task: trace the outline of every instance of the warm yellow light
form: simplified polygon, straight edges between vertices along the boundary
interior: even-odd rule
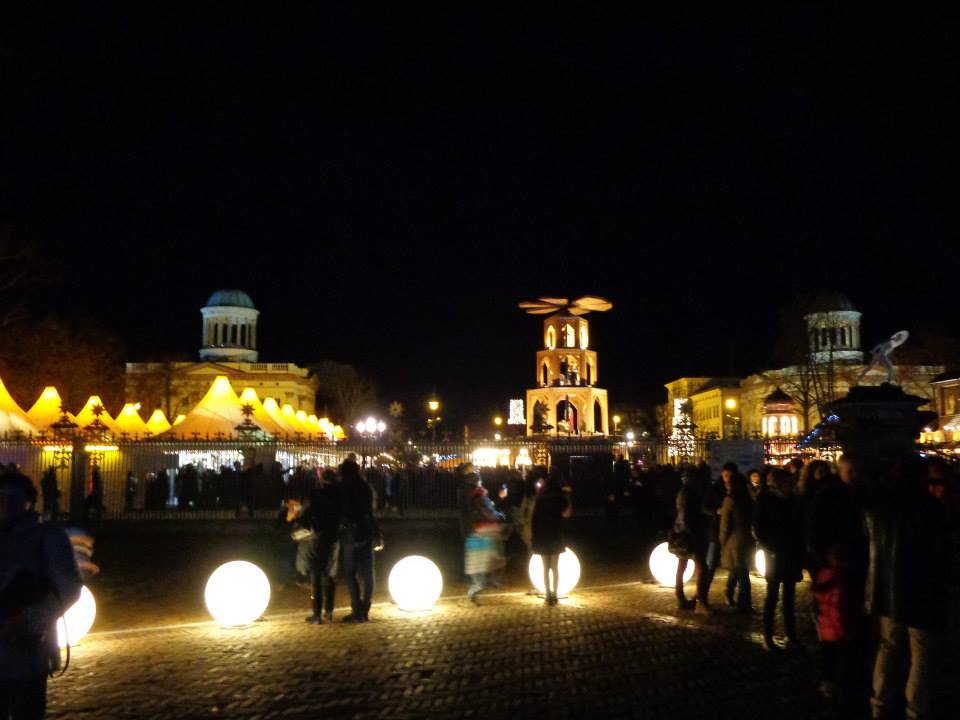
[[[215,620],[225,627],[234,627],[248,625],[260,617],[267,608],[270,598],[270,583],[265,573],[255,564],[245,561],[231,561],[220,566],[211,575],[206,584],[204,595],[206,607]]]
[[[430,400],[428,403],[428,407],[432,412],[436,412],[439,408],[440,404],[439,401],[435,400]]]
[[[73,450],[72,445],[44,445],[42,449],[45,452],[63,452],[72,453]]]
[[[494,424],[495,425],[499,427],[503,424],[503,418],[499,416],[495,416],[493,420]]]
[[[90,630],[95,620],[96,614],[96,603],[93,595],[87,587],[83,585],[79,598],[57,622],[57,634],[58,646],[62,649],[66,647],[68,643],[72,646],[77,645],[80,641]]]
[[[613,419],[613,422],[618,425],[621,421],[621,417],[618,415],[614,415],[612,419]]]
[[[757,571],[761,576],[765,576],[766,572],[766,560],[765,553],[762,549],[758,549],[755,554],[754,562]]]
[[[725,407],[731,410],[735,409],[737,405],[736,399],[732,398],[728,398],[725,402]]]
[[[115,445],[101,444],[88,444],[83,447],[86,452],[113,452],[118,451],[119,447]]]
[[[393,602],[402,610],[412,612],[429,610],[441,595],[443,584],[442,575],[437,565],[424,556],[409,556],[402,559],[393,566],[388,578],[388,589]]]
[[[579,561],[575,553],[568,547],[559,555],[558,571],[559,577],[557,585],[557,593],[558,597],[566,596],[575,588],[580,578],[581,570]],[[528,565],[528,575],[535,588],[543,595],[546,591],[544,584],[542,557],[538,554],[533,554]]]
[[[649,557],[649,566],[651,573],[659,584],[666,586],[673,587],[676,581],[676,574],[679,562],[678,557],[669,552],[667,543],[663,542],[656,546]],[[694,564],[689,561],[683,575],[683,583],[688,582],[693,577]]]
[[[184,414],[178,414],[175,418],[173,424],[174,425],[178,425],[185,421],[186,419],[186,415]]]

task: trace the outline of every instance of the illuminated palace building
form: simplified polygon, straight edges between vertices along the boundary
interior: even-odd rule
[[[887,379],[886,371],[879,367],[872,370],[861,380],[865,367],[861,341],[860,314],[848,299],[836,293],[822,293],[815,298],[804,317],[806,328],[806,350],[803,362],[785,367],[760,371],[744,378],[682,377],[667,383],[668,403],[663,409],[666,424],[672,426],[677,407],[686,405],[697,437],[712,438],[747,437],[790,438],[805,435],[821,421],[819,409],[831,401],[841,398],[856,384],[877,385]],[[897,364],[896,379],[905,392],[934,400],[935,385],[931,382],[944,371],[943,366]]]
[[[257,347],[257,325],[259,313],[250,297],[240,289],[227,289],[214,292],[202,310],[202,345],[199,352],[199,362],[134,362],[126,364],[125,395],[128,400],[140,402],[146,407],[162,407],[170,419],[188,411],[202,399],[216,376],[225,375],[236,388],[252,387],[260,398],[273,397],[280,405],[289,404],[296,410],[302,410],[309,414],[314,413],[317,384],[306,369],[289,362],[260,362]]]

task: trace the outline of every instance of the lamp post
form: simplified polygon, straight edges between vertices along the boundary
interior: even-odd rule
[[[619,429],[619,425],[621,421],[621,417],[618,415],[613,415],[612,419],[614,424],[614,435],[618,434]]]
[[[433,416],[431,421],[432,437],[434,443],[436,440],[436,425],[439,420],[438,413],[440,406],[439,400],[432,399],[428,401],[427,405]]]

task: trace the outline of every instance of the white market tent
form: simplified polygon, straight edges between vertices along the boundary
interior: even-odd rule
[[[277,423],[284,428],[286,433],[292,437],[295,432],[302,432],[301,428],[295,422],[290,422],[288,418],[282,414],[280,407],[277,402],[273,397],[268,396],[263,400],[262,404],[266,413]]]
[[[118,435],[123,432],[103,405],[102,401],[98,395],[91,395],[88,399],[83,408],[75,416],[74,421],[82,428],[86,428],[95,420],[96,416],[93,409],[99,406],[103,409],[98,418],[114,435]]]
[[[26,412],[21,409],[6,389],[1,379],[0,382],[0,434],[11,433],[36,434],[38,430],[34,423],[30,420]]]
[[[146,426],[149,432],[155,435],[162,433],[171,428],[171,425],[161,408],[156,408],[146,422]]]
[[[120,431],[125,433],[132,438],[143,438],[153,433],[144,422],[138,412],[140,405],[139,403],[127,403],[123,407],[115,420],[116,425],[119,427]]]
[[[237,436],[237,426],[242,425],[245,419],[242,410],[242,404],[226,376],[217,376],[203,398],[186,416],[182,422],[174,424],[164,435],[186,439],[208,439],[229,438]]]
[[[32,423],[40,429],[45,430],[55,423],[59,422],[61,415],[62,400],[60,394],[54,386],[46,386],[43,391],[30,409],[26,413]],[[71,413],[67,412],[68,419],[75,422],[75,418]]]
[[[274,437],[281,438],[287,435],[293,435],[286,425],[274,418],[272,414],[268,412],[252,387],[245,387],[239,398],[241,405],[249,404],[253,410],[253,414],[252,419],[254,423]]]

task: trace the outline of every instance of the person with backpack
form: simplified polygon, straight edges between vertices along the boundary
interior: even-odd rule
[[[18,472],[0,473],[0,718],[32,719],[45,717],[48,674],[60,668],[60,653],[57,640],[56,622],[79,598],[82,584],[70,541],[63,530],[50,524],[43,524],[34,510],[37,494],[31,480]]]

